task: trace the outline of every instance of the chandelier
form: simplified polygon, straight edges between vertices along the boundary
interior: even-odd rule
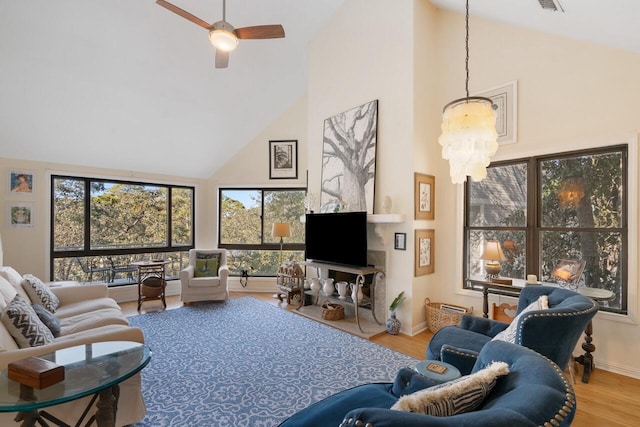
[[[442,133],[438,140],[442,148],[442,157],[450,162],[450,174],[453,184],[463,183],[468,175],[475,181],[480,181],[486,177],[486,168],[489,164],[498,147],[496,127],[496,119],[493,101],[489,98],[469,96],[469,0],[466,0],[466,9],[465,25],[466,35],[465,41],[466,55],[465,65],[466,73],[466,97],[454,100],[444,107],[441,127]]]

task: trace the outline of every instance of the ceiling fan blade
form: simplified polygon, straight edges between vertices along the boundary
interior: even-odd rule
[[[263,25],[259,26],[255,26],[239,28],[235,29],[236,36],[240,39],[261,39],[280,38],[284,38],[285,36],[284,28],[280,25]]]
[[[192,22],[206,29],[210,30],[212,27],[212,25],[195,16],[184,10],[166,1],[162,0],[156,0],[157,4],[171,11]]]
[[[229,59],[229,52],[223,51],[219,49],[216,49],[215,58],[215,68],[226,68],[228,67]]]

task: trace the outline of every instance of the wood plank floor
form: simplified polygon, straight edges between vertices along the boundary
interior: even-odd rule
[[[589,384],[583,384],[579,378],[581,372],[577,373],[577,382],[574,386],[577,395],[578,409],[572,425],[578,427],[590,427],[594,426],[611,427],[617,427],[640,426],[640,380],[596,369],[591,375]],[[378,344],[419,359],[423,359],[426,346],[432,335],[426,331],[412,337],[402,334],[395,336],[384,333],[373,338],[372,341]],[[245,296],[249,295],[285,309],[294,309],[285,303],[281,303],[270,294],[260,293],[232,292],[231,297]],[[162,310],[162,304],[158,301],[151,301],[143,304],[140,313],[146,313]],[[136,302],[119,303],[127,317],[138,314]],[[178,296],[167,297],[168,310],[183,306]]]

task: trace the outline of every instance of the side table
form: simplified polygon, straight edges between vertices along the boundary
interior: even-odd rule
[[[133,262],[131,265],[138,267],[138,311],[139,311],[143,302],[151,300],[161,300],[165,309],[167,305],[165,298],[166,283],[165,276],[165,266],[170,263],[169,261],[159,260],[153,260],[149,261],[143,261]],[[147,293],[144,282],[149,279],[155,279],[159,281],[159,288],[152,293]],[[156,286],[150,288],[155,288]]]
[[[426,360],[418,362],[413,369],[422,375],[435,385],[450,381],[461,377],[460,371],[453,365],[437,360]]]

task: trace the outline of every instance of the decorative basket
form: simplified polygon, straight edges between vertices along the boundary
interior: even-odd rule
[[[471,314],[473,311],[473,307],[468,308],[451,304],[448,304],[436,302],[431,302],[429,298],[425,299],[426,320],[428,329],[433,333],[434,333],[446,326],[458,325],[465,314]]]
[[[155,298],[161,296],[164,290],[165,281],[159,278],[152,277],[144,280],[141,286],[141,294],[145,297],[151,298]]]
[[[345,311],[343,306],[339,304],[332,303],[326,300],[321,306],[322,312],[321,314],[323,319],[331,321],[343,319],[345,315]]]

